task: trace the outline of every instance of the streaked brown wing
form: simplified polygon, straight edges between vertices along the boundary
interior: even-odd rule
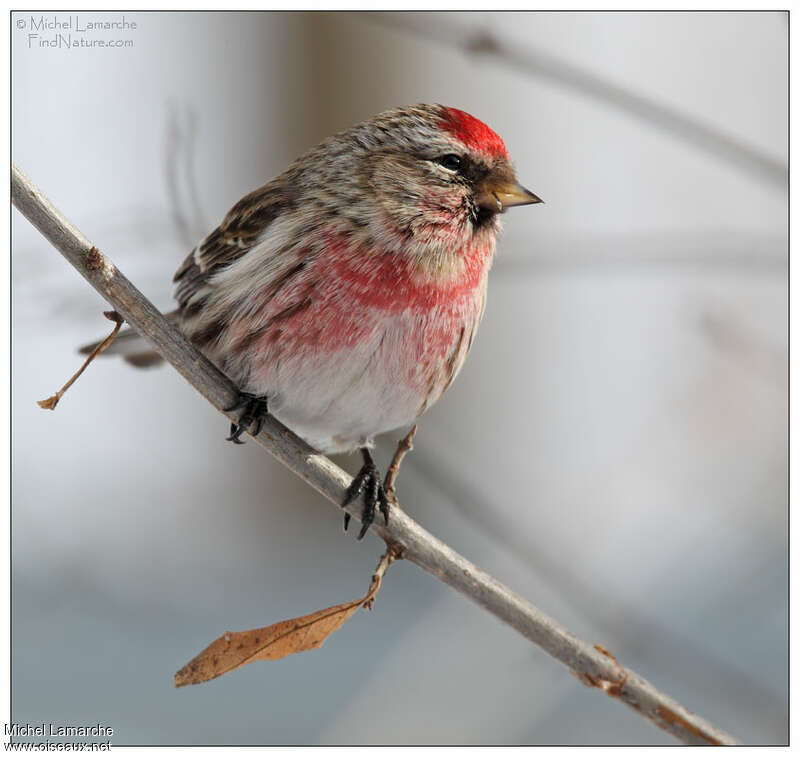
[[[182,309],[206,283],[210,276],[245,255],[254,245],[274,219],[293,205],[293,200],[284,183],[275,180],[243,197],[236,203],[219,226],[206,237],[186,258],[173,277],[173,281],[176,285],[175,297]]]

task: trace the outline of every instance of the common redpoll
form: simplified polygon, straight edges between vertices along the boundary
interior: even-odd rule
[[[438,105],[420,105],[387,111],[331,137],[296,160],[284,173],[238,201],[220,224],[190,253],[175,275],[178,322],[185,335],[241,389],[243,411],[229,438],[236,443],[246,429],[256,434],[267,410],[313,446],[327,453],[360,449],[365,463],[347,493],[343,507],[363,494],[362,539],[379,508],[388,523],[388,502],[370,452],[375,435],[412,423],[442,395],[459,371],[472,344],[484,308],[488,276],[500,227],[499,214],[509,207],[540,202],[539,198],[518,184],[503,141],[488,126],[463,111]],[[141,355],[128,358],[143,364],[149,360]]]

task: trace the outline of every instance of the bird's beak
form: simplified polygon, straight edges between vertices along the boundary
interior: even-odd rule
[[[501,213],[510,207],[539,203],[543,202],[540,198],[514,181],[507,181],[497,182],[489,179],[480,187],[476,197],[477,205],[489,211]]]

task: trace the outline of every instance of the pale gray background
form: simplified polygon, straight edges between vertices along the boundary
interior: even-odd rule
[[[785,13],[581,13],[388,15],[318,14],[125,14],[138,25],[131,49],[32,49],[12,21],[12,157],[69,217],[160,307],[171,308],[170,276],[193,243],[216,224],[231,205],[325,135],[393,105],[436,101],[469,110],[501,133],[525,182],[547,204],[509,212],[479,337],[457,383],[425,418],[400,480],[401,503],[424,525],[586,639],[602,644],[669,694],[751,744],[787,740],[787,17]],[[94,364],[52,414],[36,407],[79,365],[74,348],[106,331],[105,304],[20,216],[13,212],[13,521],[13,719],[21,722],[102,723],[114,727],[116,743],[671,743],[671,739],[619,704],[584,687],[544,653],[411,564],[393,566],[372,614],[360,613],[319,651],[250,667],[203,686],[175,691],[171,675],[218,633],[265,624],[355,597],[364,590],[382,544],[341,534],[341,516],[252,442],[239,449],[223,441],[228,424],[170,368],[137,373],[116,359]],[[489,29],[511,49],[516,62],[466,53],[455,45]],[[396,434],[378,452],[383,464]]]

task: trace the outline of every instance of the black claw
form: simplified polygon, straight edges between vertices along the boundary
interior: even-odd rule
[[[382,484],[380,474],[367,448],[362,448],[363,466],[348,488],[342,503],[342,507],[349,505],[363,493],[363,500],[364,504],[361,518],[362,524],[358,537],[360,541],[367,532],[375,517],[376,506],[384,516],[384,520],[388,525],[389,511],[389,503]],[[350,514],[345,512],[344,527],[346,531],[350,521]]]
[[[241,392],[237,401],[232,407],[226,408],[226,412],[231,412],[238,409],[244,409],[237,423],[231,423],[230,436],[226,439],[236,444],[244,444],[239,437],[253,426],[252,435],[258,435],[263,425],[264,419],[268,413],[267,398],[262,396],[256,396],[245,392]]]
[[[230,430],[230,436],[225,439],[231,441],[236,444],[245,444],[239,438],[240,434],[243,432],[244,428],[241,424],[231,423]]]
[[[263,426],[264,420],[264,416],[260,414],[255,420],[255,428],[253,431],[253,436],[257,436],[260,432]]]

